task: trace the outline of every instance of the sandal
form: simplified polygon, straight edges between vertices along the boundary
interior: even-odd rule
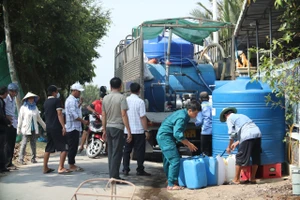
[[[80,167],[76,167],[75,169],[70,169],[70,171],[77,172],[83,172],[84,170],[84,169]]]
[[[229,185],[239,185],[241,183],[239,182],[233,182],[232,179],[229,183]]]
[[[71,173],[72,173],[72,171],[68,169],[64,169],[63,171],[57,173],[63,175],[67,175]]]
[[[47,171],[42,172],[45,174],[46,174],[50,173],[56,170],[49,168],[48,167]]]
[[[182,190],[185,188],[177,185],[172,185],[174,186],[167,186],[167,190]]]

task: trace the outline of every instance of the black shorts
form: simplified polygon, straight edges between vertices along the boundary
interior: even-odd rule
[[[261,138],[254,138],[256,139],[252,139],[244,141],[239,145],[238,152],[236,155],[236,165],[243,166],[256,165],[260,165],[261,161],[261,155],[260,155],[262,151],[261,148]],[[251,158],[252,163],[251,165],[250,159]]]
[[[60,129],[52,130],[54,129],[47,129],[47,146],[46,144],[45,152],[53,153],[56,151],[67,151],[68,149],[67,141],[66,136],[63,136],[62,134],[62,130]]]

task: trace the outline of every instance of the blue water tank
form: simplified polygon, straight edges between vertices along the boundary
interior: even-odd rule
[[[149,59],[156,58],[159,60],[165,58],[167,53],[169,37],[165,37],[159,36],[157,38],[149,40],[144,40],[144,52]],[[194,53],[194,48],[193,44],[183,39],[179,38],[173,38],[171,43],[170,56],[173,58],[186,58],[193,59]]]
[[[227,124],[220,122],[219,116],[224,107],[236,107],[238,113],[247,115],[260,129],[262,133],[262,145],[261,163],[262,165],[269,164],[280,163],[284,161],[284,146],[283,139],[285,135],[285,111],[280,107],[272,107],[270,104],[266,105],[266,96],[270,95],[272,100],[278,102],[279,99],[271,91],[270,87],[264,83],[256,81],[252,82],[249,77],[240,77],[233,81],[216,81],[216,87],[212,94],[213,106],[214,110],[213,117],[213,155],[222,154],[228,145],[229,139]]]
[[[171,93],[175,93],[181,95],[190,91],[196,91],[198,94],[203,91],[207,91],[211,95],[211,90],[209,89],[209,85],[213,85],[216,79],[215,73],[213,68],[211,65],[205,64],[194,65],[190,64],[191,65],[183,67],[177,65],[169,67],[169,84]],[[164,111],[164,105],[166,98],[165,87],[164,87],[166,75],[165,65],[159,64],[147,64],[148,68],[154,77],[151,81],[145,81],[144,85],[145,87],[144,97],[149,101],[149,111],[154,112],[160,112]],[[197,100],[200,96],[196,96]]]

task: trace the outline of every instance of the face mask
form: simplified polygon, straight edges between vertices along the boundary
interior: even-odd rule
[[[60,98],[60,93],[58,92],[56,96],[56,98]]]

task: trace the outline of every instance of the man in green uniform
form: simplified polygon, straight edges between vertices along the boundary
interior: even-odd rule
[[[186,127],[190,120],[190,118],[195,118],[200,110],[201,112],[201,106],[199,102],[195,101],[191,101],[186,107],[186,109],[179,110],[175,112],[166,118],[162,123],[158,131],[156,138],[159,145],[162,151],[163,157],[163,167],[168,179],[168,183],[167,190],[179,190],[184,188],[178,186],[177,183],[179,173],[180,163],[180,156],[178,151],[176,147],[176,142],[180,142],[189,148],[190,151],[196,151],[197,147],[186,139],[184,136],[184,132]]]

